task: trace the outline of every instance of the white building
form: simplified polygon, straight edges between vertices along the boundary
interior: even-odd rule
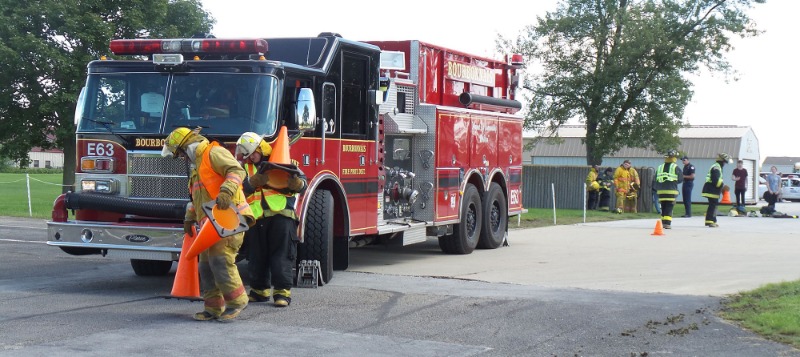
[[[27,154],[30,162],[29,167],[32,168],[63,168],[64,164],[64,154],[62,150],[58,149],[52,149],[44,150],[38,147],[35,147]]]

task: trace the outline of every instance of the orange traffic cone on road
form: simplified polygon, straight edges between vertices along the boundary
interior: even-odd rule
[[[185,233],[179,260],[171,293],[171,297],[182,298],[200,298],[200,290],[197,258],[188,258],[187,254],[197,235],[196,229],[192,227],[192,237]]]
[[[206,217],[201,225],[200,231],[197,233],[196,238],[187,252],[185,257],[188,259],[196,259],[199,254],[218,242],[221,238],[211,222]],[[180,259],[184,259],[183,254]]]
[[[731,191],[727,190],[723,190],[723,194],[722,199],[720,202],[720,204],[731,204],[730,194],[728,193]]]
[[[664,235],[663,229],[663,225],[661,220],[657,220],[654,231],[653,232],[651,235],[655,235],[659,236]]]

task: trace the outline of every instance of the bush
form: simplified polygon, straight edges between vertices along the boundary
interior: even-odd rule
[[[54,174],[63,173],[63,168],[19,168],[11,166],[5,165],[0,164],[0,173],[14,173],[14,174],[18,173],[39,174]]]

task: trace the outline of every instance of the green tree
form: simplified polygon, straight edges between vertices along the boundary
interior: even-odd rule
[[[87,63],[109,53],[108,44],[113,38],[137,38],[149,36],[154,38],[187,37],[197,33],[208,33],[215,20],[203,10],[199,0],[151,0],[129,1],[89,0],[36,0],[26,1],[0,0],[0,63],[5,64],[0,76],[0,156],[18,160],[27,165],[27,154],[32,146],[62,148],[65,153],[65,168],[74,167],[74,126],[73,115],[77,97],[84,83]],[[65,183],[72,184],[71,178],[65,169]]]
[[[755,4],[766,0],[562,0],[555,11],[538,18],[536,24],[529,26],[515,41],[500,38],[500,46],[525,56],[541,70],[528,76],[524,85],[530,92],[525,124],[526,128],[540,131],[544,138],[553,137],[561,125],[576,118],[586,126],[586,164],[601,164],[603,156],[614,153],[624,147],[639,147],[665,151],[678,145],[677,131],[683,124],[683,113],[693,94],[688,75],[704,68],[729,76],[734,73],[724,55],[732,49],[730,42],[732,36],[757,36],[759,32],[745,12]]]

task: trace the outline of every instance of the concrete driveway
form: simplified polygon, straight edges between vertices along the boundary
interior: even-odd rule
[[[372,246],[352,251],[349,271],[408,276],[431,276],[547,287],[708,296],[722,296],[756,288],[763,284],[800,279],[800,266],[797,262],[800,255],[800,219],[783,219],[763,217],[718,217],[719,228],[704,227],[704,217],[674,218],[672,229],[661,236],[653,235],[656,219],[642,219],[558,226],[510,231],[509,246],[491,250],[478,250],[468,255],[442,255],[435,239],[422,244],[403,247]],[[800,203],[778,203],[778,211],[800,215]]]

